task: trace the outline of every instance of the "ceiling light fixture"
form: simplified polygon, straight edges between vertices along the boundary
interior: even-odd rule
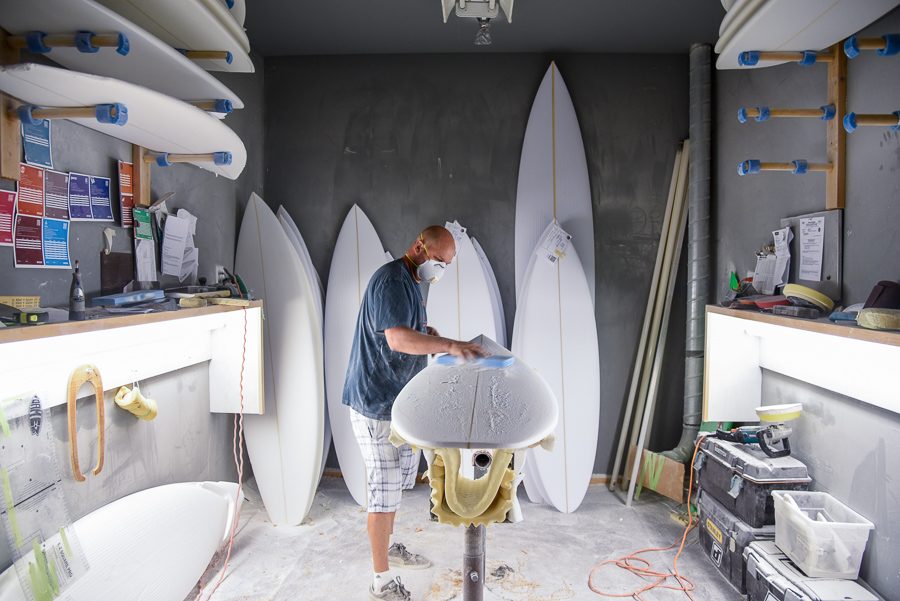
[[[477,19],[479,30],[476,35],[474,43],[478,45],[488,45],[492,42],[490,30],[490,20],[498,16],[501,9],[511,24],[514,0],[442,0],[444,22],[446,23],[450,14],[454,7],[457,16]]]

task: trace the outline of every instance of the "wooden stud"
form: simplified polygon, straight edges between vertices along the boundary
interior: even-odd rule
[[[188,58],[194,60],[227,60],[229,53],[228,51],[187,51],[183,54]]]
[[[825,111],[819,107],[815,109],[769,109],[769,117],[783,117],[806,118],[810,117],[819,118],[824,117]],[[748,108],[744,110],[748,118],[753,117],[759,117],[760,112],[758,108]]]
[[[836,118],[827,122],[827,146],[826,159],[834,167],[827,172],[826,191],[826,209],[843,209],[845,204],[846,170],[846,133],[843,126],[843,120],[847,112],[846,99],[847,57],[841,50],[842,42],[833,46],[831,50],[836,59],[828,64],[828,94],[827,103],[836,107]]]
[[[168,154],[166,158],[170,163],[183,162],[214,162],[215,158],[214,153],[209,153],[205,154]],[[157,154],[153,153],[148,153],[143,155],[143,162],[149,164],[155,163],[157,159]]]
[[[5,94],[0,94],[0,178],[17,181],[19,180],[19,166],[22,146],[20,124],[17,118],[12,120],[7,113],[18,106],[18,102]],[[11,48],[6,42],[8,35],[5,30],[0,29],[0,65],[7,65],[19,62],[20,50]]]
[[[75,36],[71,35],[47,35],[43,37],[42,42],[47,48],[66,47],[76,47]],[[110,47],[117,48],[120,42],[118,34],[112,34],[110,35],[95,35],[91,37],[91,45],[95,47]],[[8,46],[16,49],[23,49],[27,48],[27,41],[26,36],[8,36],[6,43]]]
[[[133,169],[132,179],[133,186],[135,206],[148,207],[151,205],[150,196],[150,176],[151,168],[149,164],[145,164],[144,159],[145,152],[144,148],[137,145],[133,145],[133,153],[132,157]]]

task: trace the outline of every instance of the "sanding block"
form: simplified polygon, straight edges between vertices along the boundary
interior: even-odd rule
[[[860,311],[857,317],[857,324],[862,327],[877,330],[900,330],[900,310],[896,309],[867,308]]]
[[[472,361],[468,361],[460,357],[455,356],[448,354],[437,356],[435,363],[442,365],[467,365],[489,367],[499,367],[497,368],[507,367],[515,363],[515,357],[511,355],[492,355],[488,357],[480,357]]]

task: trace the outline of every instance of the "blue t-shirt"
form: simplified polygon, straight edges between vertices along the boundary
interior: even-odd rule
[[[342,398],[343,403],[364,416],[379,420],[390,420],[392,406],[401,389],[428,364],[426,355],[412,355],[391,350],[383,331],[395,327],[407,327],[425,333],[427,321],[425,306],[419,286],[402,258],[388,263],[375,272],[369,282],[361,303]]]

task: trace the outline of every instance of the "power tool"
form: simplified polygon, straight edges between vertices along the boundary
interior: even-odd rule
[[[763,452],[768,456],[774,458],[789,456],[791,452],[789,438],[793,430],[784,423],[799,417],[802,410],[802,404],[798,403],[758,407],[756,412],[762,422],[770,422],[770,425],[761,425],[739,427],[729,431],[717,429],[715,437],[727,441],[746,444],[758,444]]]

